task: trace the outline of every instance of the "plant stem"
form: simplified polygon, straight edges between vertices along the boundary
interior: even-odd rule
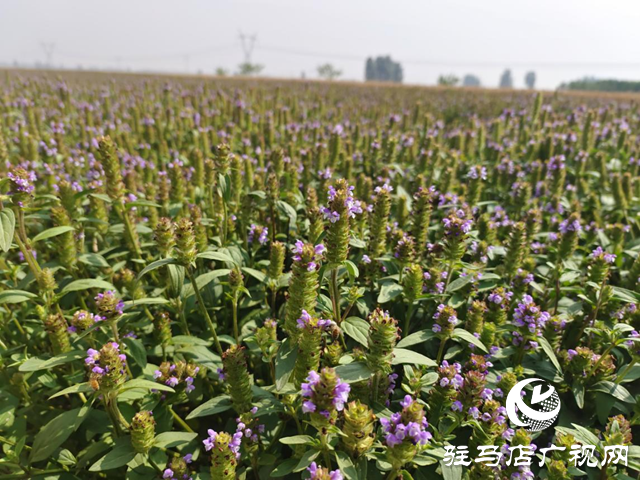
[[[181,425],[183,429],[190,433],[195,433],[193,429],[178,415],[175,412],[171,406],[169,406],[169,410],[173,418]]]
[[[238,326],[237,309],[238,298],[237,297],[237,293],[235,293],[233,298],[232,301],[232,311],[233,327],[234,337],[237,345],[240,345],[239,332]]]
[[[622,381],[636,363],[636,359],[633,359],[625,368],[622,372],[617,375],[615,382],[617,384],[621,383]]]
[[[403,333],[403,337],[405,337],[409,335],[411,318],[414,312],[415,307],[413,301],[409,306],[406,313],[405,323]]]
[[[437,356],[436,362],[439,366],[440,365],[444,352],[444,348],[446,344],[447,340],[446,338],[442,338],[440,342],[440,344]]]
[[[341,321],[339,302],[338,277],[338,269],[334,268],[331,272],[330,287],[330,293],[332,302],[334,321],[339,325]]]
[[[204,316],[206,321],[213,336],[215,347],[221,357],[223,352],[223,351],[216,332],[215,326],[212,321],[206,308],[206,306],[200,292],[191,268],[188,265],[185,269],[188,277],[191,283],[199,305],[199,307]]]

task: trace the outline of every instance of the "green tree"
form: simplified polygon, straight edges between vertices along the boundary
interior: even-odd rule
[[[443,86],[456,86],[459,82],[459,78],[457,77],[453,74],[448,74],[444,75],[440,75],[438,79],[438,85]]]
[[[244,62],[239,65],[237,74],[243,76],[251,76],[260,74],[264,67],[263,65],[250,63],[248,62]]]
[[[327,63],[319,66],[317,68],[318,75],[323,79],[332,80],[341,76],[343,71],[336,69],[331,63]]]

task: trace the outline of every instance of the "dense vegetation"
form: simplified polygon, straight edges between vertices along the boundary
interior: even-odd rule
[[[636,81],[627,81],[612,79],[605,79],[585,78],[580,80],[576,80],[561,84],[559,88],[565,90],[601,91],[602,92],[640,92],[640,82]]]
[[[86,76],[54,77],[9,74],[0,90],[0,478],[230,479],[234,478],[409,479],[633,478],[640,470],[640,450],[632,444],[640,422],[639,348],[640,248],[639,116],[635,107],[598,98],[500,93],[316,83]],[[534,458],[532,467],[509,465],[444,466],[446,445],[496,445],[503,451],[532,442],[535,446],[593,444],[600,460],[606,445],[630,445],[629,466],[573,467],[567,451]],[[558,390],[563,408],[555,425],[535,434],[510,424],[504,414],[506,394],[517,381],[532,377],[544,378]]]

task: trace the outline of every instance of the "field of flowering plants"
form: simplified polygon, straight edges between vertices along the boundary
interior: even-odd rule
[[[22,72],[3,75],[0,90],[0,479],[348,479],[634,479],[640,472],[640,382],[640,222],[640,116],[633,98],[371,86],[338,83],[67,74],[62,77]],[[523,403],[518,385],[531,378],[550,386],[541,416],[559,404],[559,416],[536,423],[522,422],[536,402]],[[609,448],[626,450],[624,463],[605,462]],[[529,462],[515,460],[515,453],[527,451]]]

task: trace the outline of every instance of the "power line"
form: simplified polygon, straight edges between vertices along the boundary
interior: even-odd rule
[[[244,60],[245,64],[251,64],[251,58],[257,39],[257,33],[250,36],[244,34],[240,30],[239,35],[244,55]]]
[[[520,67],[537,68],[640,68],[640,62],[547,62],[531,61],[533,62],[515,61],[485,61],[481,62],[473,61],[455,61],[435,59],[400,59],[401,64],[414,65],[456,67],[474,67],[497,68],[511,67],[514,68]],[[297,50],[285,47],[258,45],[256,49],[277,53],[318,58],[365,62],[367,58],[366,56],[349,54]]]

